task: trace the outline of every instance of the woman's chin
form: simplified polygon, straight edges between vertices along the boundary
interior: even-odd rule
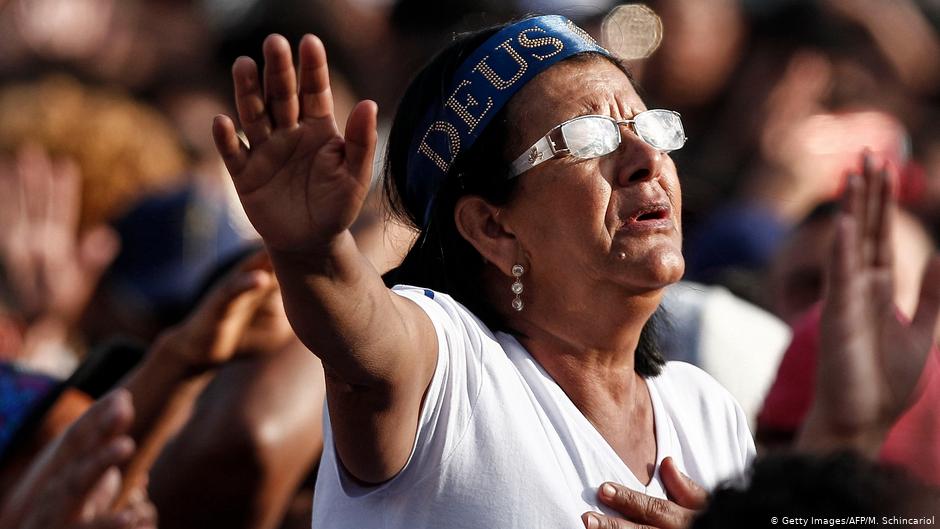
[[[649,249],[641,253],[632,255],[625,252],[614,256],[627,265],[624,273],[628,274],[630,283],[641,285],[646,288],[663,288],[681,280],[685,269],[685,262],[680,249],[671,244],[662,244]]]

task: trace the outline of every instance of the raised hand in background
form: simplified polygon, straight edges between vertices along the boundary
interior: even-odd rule
[[[117,467],[134,454],[135,445],[127,434],[135,415],[129,394],[123,390],[116,390],[98,402],[85,413],[60,437],[46,448],[32,465],[27,474],[10,493],[0,509],[0,529],[140,529],[156,527],[156,511],[148,500],[143,487],[136,488],[131,496],[132,501],[117,512],[111,512],[111,504],[117,496],[121,483],[121,475]]]
[[[924,273],[917,309],[910,324],[899,321],[894,303],[893,264],[894,258],[890,224],[896,204],[892,191],[892,174],[887,166],[876,170],[870,156],[865,153],[862,174],[849,176],[829,269],[821,322],[820,348],[815,400],[798,441],[799,448],[817,451],[851,447],[873,457],[877,454],[889,429],[907,407],[912,404],[930,351],[937,338],[937,320],[940,313],[940,257],[934,256]]]
[[[26,325],[23,350],[18,355],[29,358],[40,346],[39,341],[63,341],[81,316],[103,272],[116,256],[119,245],[116,234],[107,226],[94,226],[79,234],[79,216],[81,205],[81,177],[75,164],[67,160],[55,160],[36,145],[27,145],[21,149],[16,160],[0,160],[0,264],[3,273],[0,289],[5,295],[6,309]]]

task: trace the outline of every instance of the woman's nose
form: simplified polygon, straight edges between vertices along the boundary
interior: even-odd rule
[[[622,186],[632,185],[657,178],[661,175],[665,154],[641,139],[628,126],[622,128],[622,137],[621,144],[615,154],[617,166],[616,179],[618,184]]]

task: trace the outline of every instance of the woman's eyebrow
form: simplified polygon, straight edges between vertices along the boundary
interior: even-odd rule
[[[593,99],[587,99],[579,103],[577,107],[568,115],[566,119],[573,119],[573,118],[585,115],[607,115],[609,112],[609,104],[605,102],[603,104],[600,100],[592,98]]]

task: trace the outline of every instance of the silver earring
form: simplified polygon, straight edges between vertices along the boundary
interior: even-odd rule
[[[521,293],[525,290],[521,281],[521,277],[525,271],[524,267],[520,264],[515,264],[511,270],[512,274],[515,279],[511,286],[511,291],[515,296],[511,303],[514,310],[518,312],[523,310],[524,304],[521,298]]]

